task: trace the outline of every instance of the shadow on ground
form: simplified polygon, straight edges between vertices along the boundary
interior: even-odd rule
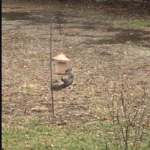
[[[16,12],[12,11],[14,12],[3,12],[2,15],[2,19],[3,19],[9,22],[10,21],[14,21],[12,22],[19,21],[23,21],[22,25],[13,24],[11,27],[10,24],[3,24],[3,26],[2,30],[6,30],[17,29],[21,28],[25,26],[43,24],[49,24],[50,22],[51,17],[55,16],[59,17],[64,30],[68,28],[71,29],[75,29],[90,30],[97,31],[101,30],[103,32],[113,32],[114,34],[113,36],[107,35],[109,36],[104,36],[100,34],[99,35],[89,34],[84,34],[80,32],[78,33],[67,33],[64,35],[68,36],[71,36],[88,37],[87,39],[79,43],[90,44],[100,44],[98,45],[107,44],[115,44],[122,43],[120,44],[130,43],[138,46],[149,47],[150,47],[150,42],[149,44],[150,38],[150,31],[146,31],[134,29],[130,29],[114,28],[109,24],[105,24],[105,28],[103,27],[102,29],[102,26],[104,26],[103,20],[99,21],[92,19],[92,21],[89,17],[85,18],[85,16],[82,16],[75,14],[62,13],[61,11],[54,12],[46,11],[40,11],[20,12]]]

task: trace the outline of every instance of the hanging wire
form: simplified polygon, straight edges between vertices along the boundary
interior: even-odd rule
[[[51,75],[50,79],[51,83],[50,82],[51,87],[51,91],[52,105],[52,112],[54,117],[54,99],[53,95],[52,82],[52,71],[53,73],[52,66],[52,36],[53,38],[52,33],[52,27],[53,19],[57,18],[55,19],[57,19],[59,24],[60,34],[61,36],[63,33],[63,31],[60,24],[59,18],[57,16],[53,16],[51,19],[50,24],[50,77]]]

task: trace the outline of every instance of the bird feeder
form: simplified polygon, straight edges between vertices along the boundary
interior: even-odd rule
[[[66,57],[64,53],[61,53],[56,56],[51,58],[54,60],[54,74],[57,75],[65,75],[65,70],[67,69],[68,63],[66,62],[70,61],[70,59]]]

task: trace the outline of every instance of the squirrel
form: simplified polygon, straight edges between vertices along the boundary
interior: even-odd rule
[[[64,79],[62,75],[61,78],[62,83],[63,81],[62,87],[65,88],[73,83],[74,78],[74,74],[72,70],[72,68],[68,68],[67,70],[66,68],[65,74],[68,76],[65,78]]]
[[[63,87],[62,88],[62,83],[61,83],[57,80],[53,80],[52,83],[52,89],[55,91],[61,90]]]
[[[57,80],[52,81],[52,89],[56,91],[61,90],[64,88],[65,88],[73,83],[74,78],[74,74],[72,70],[72,68],[69,68],[65,70],[65,75],[67,75],[67,77],[63,78],[65,77],[61,76],[61,80],[62,82],[61,83]]]

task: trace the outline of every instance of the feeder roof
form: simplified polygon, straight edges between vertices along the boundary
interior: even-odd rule
[[[54,60],[63,61],[70,61],[70,59],[66,57],[64,53],[62,51],[61,53],[54,57],[53,58]]]

